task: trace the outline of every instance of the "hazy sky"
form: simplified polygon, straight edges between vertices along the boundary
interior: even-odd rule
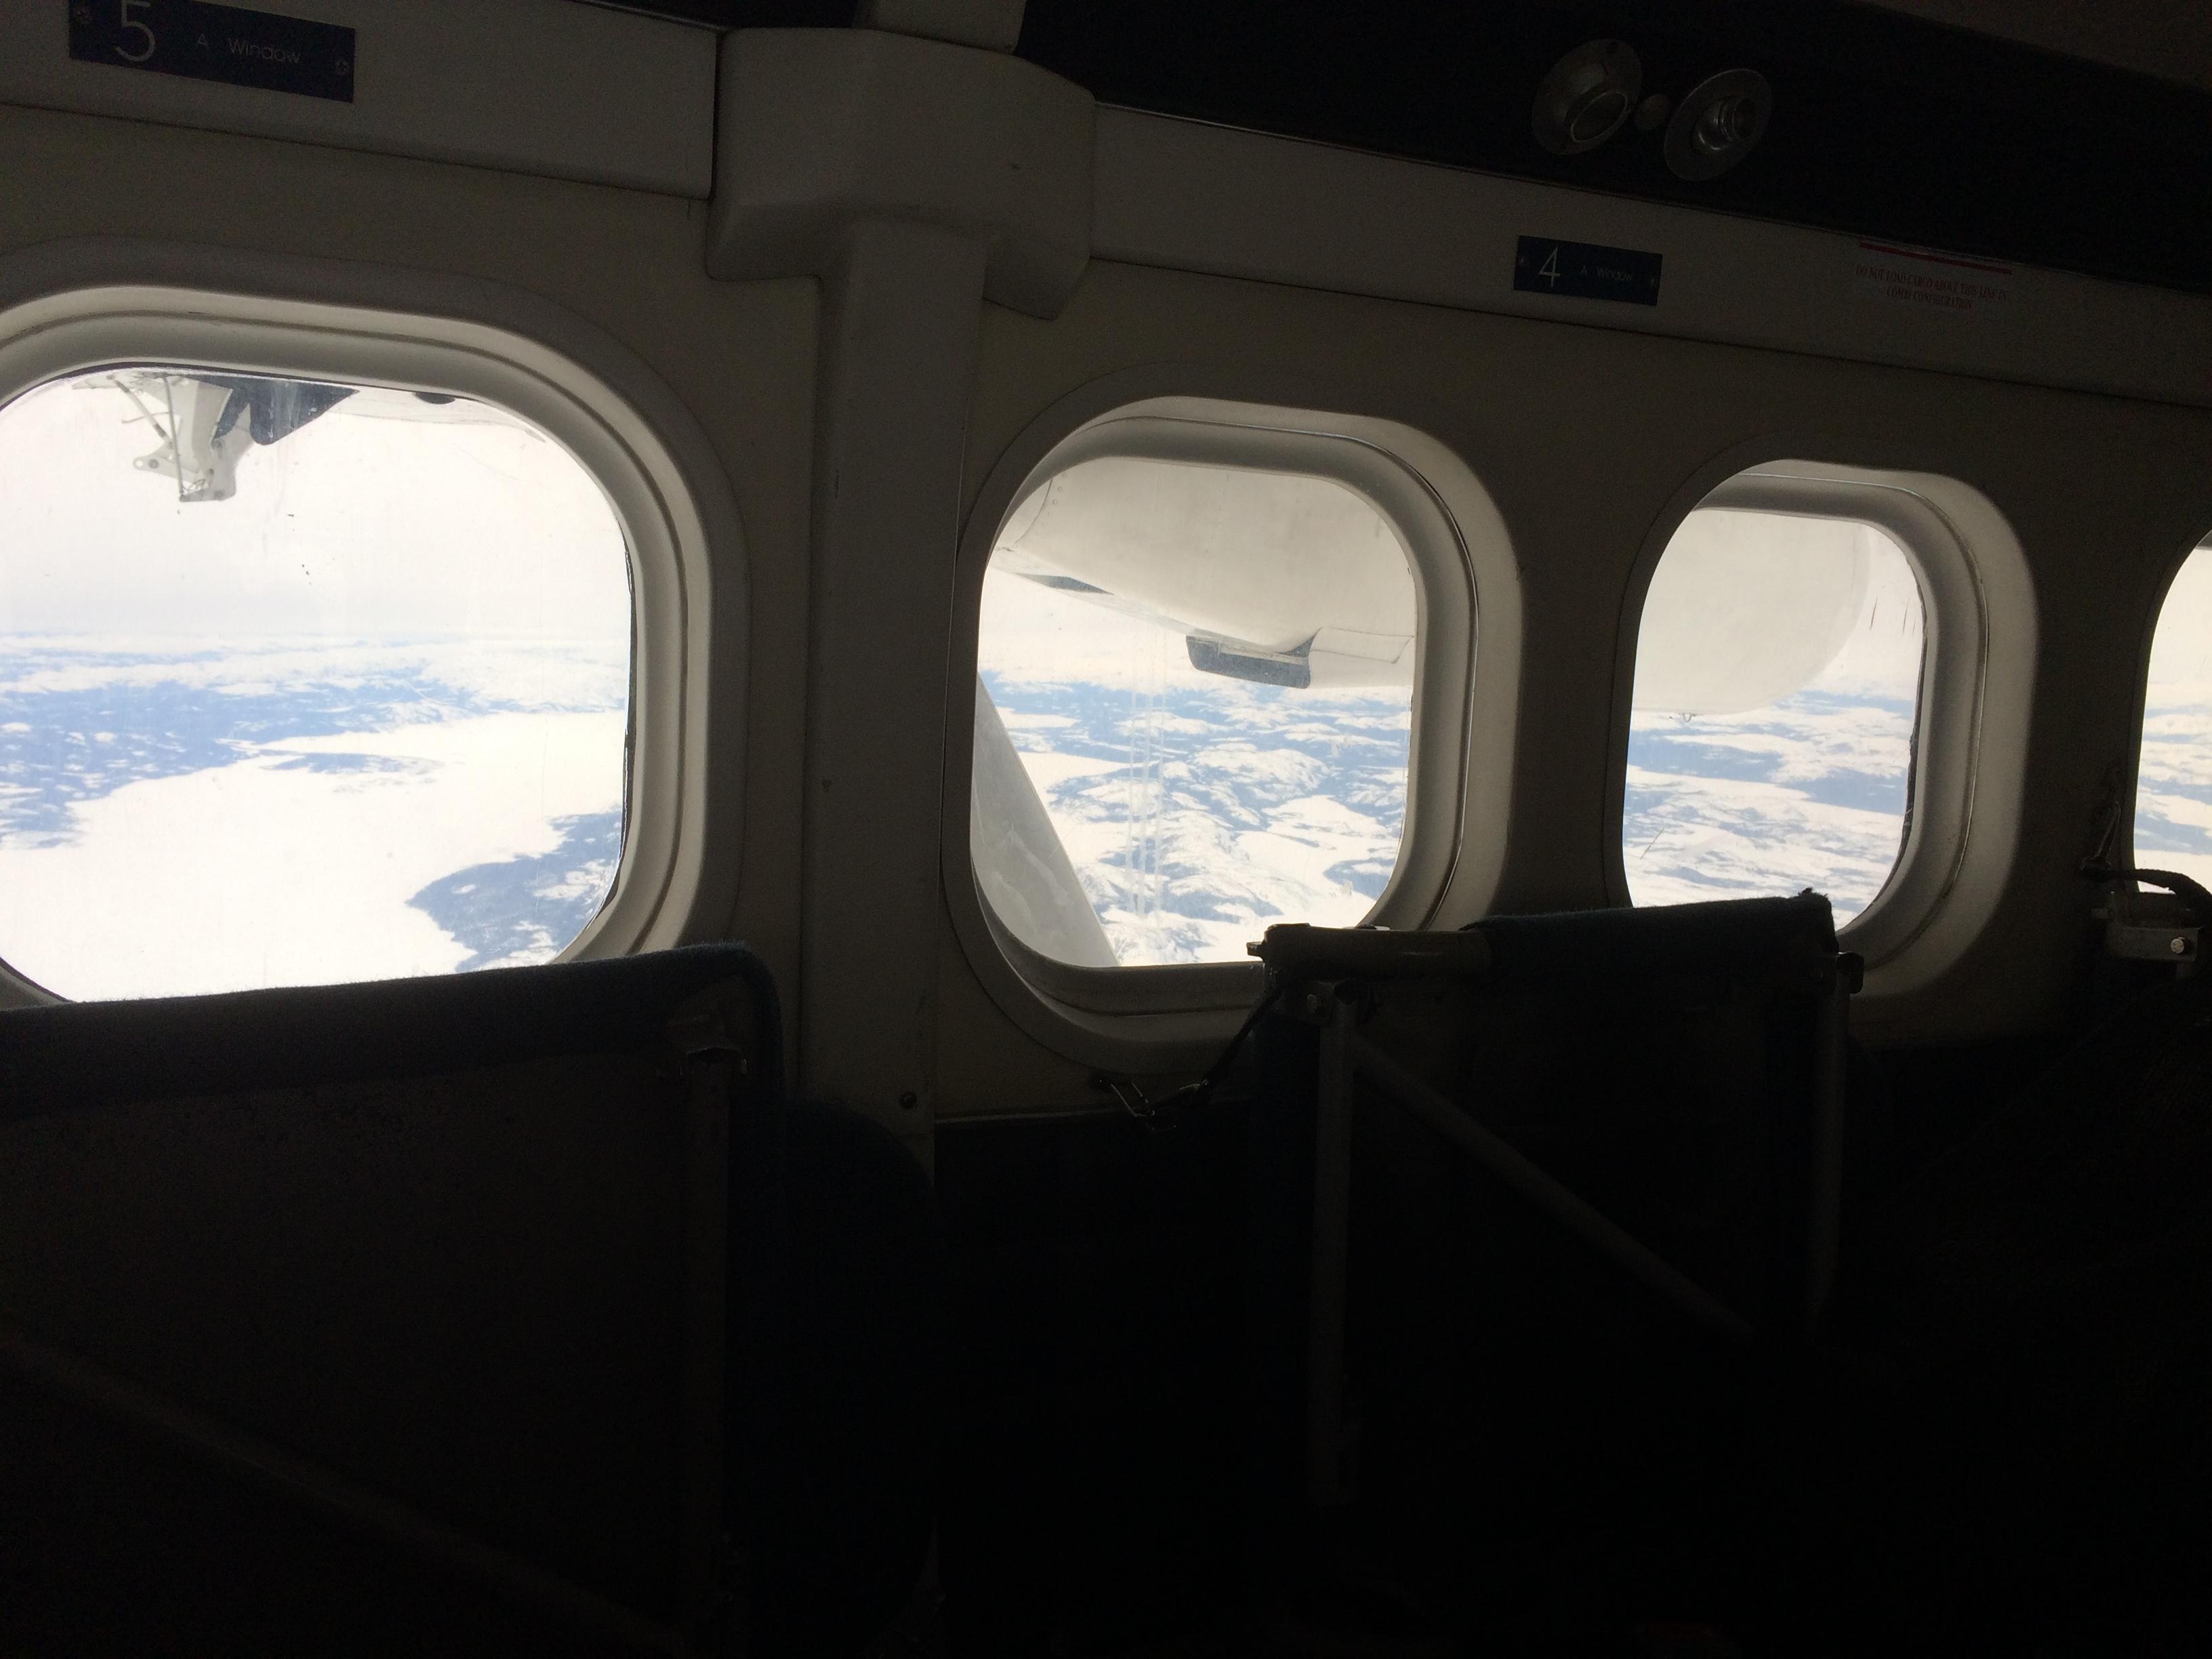
[[[228,501],[180,503],[173,479],[133,467],[161,441],[130,398],[113,387],[64,382],[38,389],[0,410],[0,633],[189,636],[219,640],[302,634],[375,639],[427,635],[629,640],[628,559],[617,520],[595,482],[563,448],[514,416],[479,404],[424,404],[410,394],[374,391],[342,404],[272,447],[248,448],[237,467],[237,494]]]
[[[2190,555],[2171,587],[2157,627],[2148,677],[2153,684],[2182,682],[2212,682],[2212,543]]]

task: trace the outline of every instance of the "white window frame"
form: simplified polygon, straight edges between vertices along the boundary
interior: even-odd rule
[[[1733,471],[1662,522],[1648,544],[1626,606],[1611,788],[1608,884],[1615,903],[1631,903],[1623,838],[1634,662],[1645,599],[1664,551],[1690,511],[1712,507],[1865,524],[1888,536],[1905,553],[1922,593],[1925,641],[1917,706],[1910,822],[1896,861],[1875,899],[1838,933],[1840,945],[1865,957],[1869,994],[1876,998],[1919,987],[1956,960],[1990,918],[2016,848],[2037,636],[2033,586],[2018,541],[1993,504],[1967,484],[1942,475],[1779,459]]]
[[[681,465],[661,434],[672,423],[664,407],[654,420],[575,358],[537,339],[481,320],[218,289],[124,281],[71,286],[6,306],[6,272],[0,270],[0,407],[38,386],[124,364],[175,364],[257,374],[447,393],[495,404],[544,430],[600,485],[624,533],[632,595],[630,725],[623,846],[613,885],[601,909],[556,959],[617,955],[679,943],[725,878],[707,862],[709,794],[719,795],[715,839],[734,841],[732,780],[726,770],[718,791],[706,787],[709,623],[742,623],[742,579],[717,616],[709,540],[722,544],[724,568],[742,552],[725,485],[702,465],[696,432],[678,433],[690,461]],[[0,939],[0,1006],[64,1000],[6,965],[7,941]],[[491,296],[481,287],[430,277],[422,287],[462,286],[479,302]],[[643,366],[616,363],[635,388]]]
[[[1000,532],[1014,505],[1042,479],[1085,461],[1115,456],[1232,465],[1327,477],[1353,491],[1396,526],[1410,550],[1419,610],[1404,833],[1391,876],[1366,919],[1369,925],[1418,929],[1451,908],[1485,905],[1503,867],[1519,659],[1519,591],[1510,542],[1491,495],[1456,455],[1412,428],[1385,419],[1184,394],[1130,398],[1131,377],[1115,377],[1051,410],[1002,457],[971,509],[963,546],[948,701],[943,865],[949,908],[965,953],[994,1001],[1033,1036],[1082,1063],[1128,1070],[1170,1069],[1206,1059],[1263,991],[1264,971],[1257,962],[1085,968],[1052,960],[1030,949],[1000,922],[980,892],[969,848],[974,703],[982,583]]]

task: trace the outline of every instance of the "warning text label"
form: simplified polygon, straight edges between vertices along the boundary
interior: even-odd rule
[[[1978,260],[1862,240],[1856,247],[1854,267],[1855,286],[1862,297],[1909,307],[1923,313],[1970,320],[2004,307],[2008,299],[2013,271],[2010,267]]]

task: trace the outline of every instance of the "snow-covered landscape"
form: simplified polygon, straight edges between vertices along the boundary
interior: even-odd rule
[[[1018,579],[994,574],[985,584],[981,678],[1123,964],[1243,959],[1245,945],[1276,921],[1357,925],[1387,883],[1403,832],[1411,722],[1410,692],[1401,687],[1353,692],[1252,684],[1198,672],[1173,632]],[[1646,904],[1820,890],[1832,897],[1839,925],[1857,915],[1878,893],[1897,858],[1905,823],[1920,651],[1918,594],[1909,568],[1893,550],[1878,564],[1841,650],[1812,684],[1765,708],[1720,715],[1634,714],[1629,750],[1622,852],[1633,900]]]
[[[1638,903],[1672,903],[1814,890],[1829,896],[1839,927],[1862,912],[1879,892],[1898,856],[1905,828],[1915,706],[1907,697],[1807,690],[1765,708],[1739,714],[1690,717],[1639,713],[1632,717],[1624,811],[1623,858],[1632,894]]]
[[[2212,683],[2153,684],[2146,709],[2134,840],[2136,861],[2142,866],[2175,870],[2203,883],[2212,883]]]
[[[1283,688],[1226,683],[1222,690],[1184,686],[1139,693],[1097,682],[1036,685],[986,673],[986,684],[1122,963],[1237,960],[1271,921],[1297,920],[1343,927],[1358,922],[1381,891],[1396,857],[1403,822],[1410,719],[1403,697],[1311,696]]]
[[[629,664],[624,652],[458,643],[212,642],[78,641],[0,637],[0,934],[15,970],[73,997],[125,996],[433,973],[546,960],[572,940],[603,903],[620,857]]]
[[[1410,712],[1404,701],[1231,684],[1218,690],[1182,685],[1147,695],[1098,681],[1037,684],[986,673],[986,684],[1123,963],[1243,959],[1244,945],[1276,921],[1356,925],[1387,882],[1403,830]],[[1887,878],[1901,841],[1912,713],[1910,703],[1806,692],[1754,714],[1696,719],[1637,715],[1630,750],[1624,855],[1636,900],[1650,904],[1794,892],[1810,886],[1830,896],[1840,924],[1865,908]],[[2212,825],[2212,789],[2204,789],[2202,822]]]

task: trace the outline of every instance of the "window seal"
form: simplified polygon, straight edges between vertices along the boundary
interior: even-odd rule
[[[1091,1064],[1127,1068],[1170,1066],[1206,1053],[1259,994],[1264,973],[1255,962],[1083,968],[1046,958],[1012,935],[979,892],[969,842],[974,689],[981,583],[1006,518],[1036,482],[1078,462],[1110,454],[1243,465],[1328,477],[1365,498],[1404,538],[1414,568],[1419,625],[1405,829],[1398,859],[1369,919],[1402,929],[1428,925],[1470,882],[1466,852],[1469,819],[1478,820],[1492,867],[1471,873],[1493,886],[1504,843],[1504,800],[1471,800],[1469,752],[1494,738],[1470,718],[1479,675],[1486,690],[1499,672],[1517,674],[1518,593],[1495,569],[1512,558],[1502,521],[1474,476],[1433,441],[1389,421],[1187,395],[1122,399],[1093,388],[1044,416],[1001,459],[972,509],[963,541],[950,693],[943,860],[949,908],[968,958],[1000,1006],[1047,1045]],[[1502,693],[1510,732],[1511,690]]]
[[[2176,585],[2191,558],[2201,553],[2212,556],[2212,531],[2197,537],[2165,567],[2156,586],[2139,646],[2131,745],[2125,765],[2124,788],[2113,801],[2111,845],[2124,850],[2126,864],[2132,867],[2142,862],[2133,839],[2140,819],[2141,775],[2150,693],[2149,669],[2159,629]]]
[[[622,860],[606,902],[556,959],[618,954],[680,942],[711,883],[704,848],[710,833],[735,828],[706,822],[709,793],[731,800],[727,773],[709,790],[703,741],[708,710],[704,671],[709,627],[743,618],[742,541],[735,547],[737,589],[717,596],[708,541],[736,538],[735,514],[718,472],[702,469],[702,434],[673,426],[659,386],[641,362],[586,363],[570,343],[599,344],[589,327],[518,295],[511,309],[573,337],[551,343],[466,313],[510,309],[506,295],[489,285],[416,276],[428,298],[454,287],[477,302],[455,313],[404,308],[343,291],[396,284],[337,279],[295,283],[276,294],[252,281],[189,283],[119,278],[115,266],[155,263],[143,248],[119,260],[106,244],[62,249],[63,261],[91,280],[52,282],[52,260],[0,260],[0,405],[53,380],[124,362],[164,362],[449,393],[494,404],[535,425],[566,449],[605,494],[622,530],[630,570],[633,626],[631,721]],[[0,953],[0,1006],[64,1000],[9,969]],[[337,291],[334,297],[295,298],[298,288]],[[625,388],[619,392],[602,367],[614,368]]]
[[[1651,576],[1687,512],[1712,507],[1846,520],[1881,530],[1903,550],[1922,590],[1925,641],[1916,710],[1910,817],[1902,846],[1883,886],[1866,909],[1839,931],[1839,941],[1867,959],[1869,992],[1878,997],[1920,983],[1952,961],[1989,916],[2015,847],[2036,636],[2033,590],[2017,540],[1988,499],[1958,480],[1934,475],[1779,459],[1734,471],[1662,526],[1626,611],[1624,667],[1613,761],[1607,881],[1615,903],[1630,903],[1622,835],[1633,653]]]

